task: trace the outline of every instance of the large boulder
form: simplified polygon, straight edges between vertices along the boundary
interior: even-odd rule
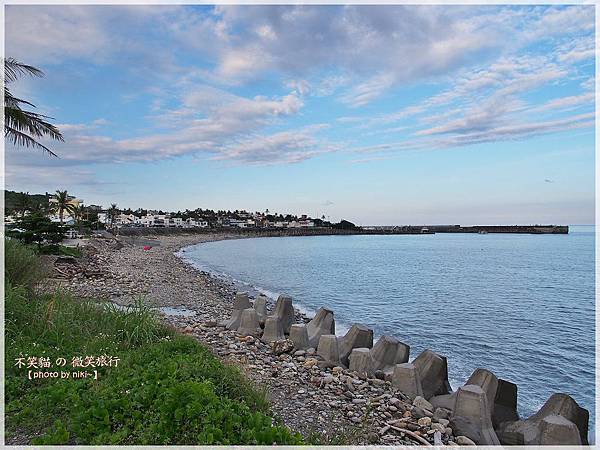
[[[333,311],[322,307],[317,312],[313,319],[308,322],[307,328],[309,343],[309,347],[317,348],[321,335],[335,335],[335,323]]]
[[[448,380],[447,359],[443,356],[439,355],[432,351],[427,349],[422,352],[418,357],[413,360],[413,364],[418,368],[420,374],[424,397],[429,400],[432,396],[450,394],[451,388]]]
[[[347,367],[348,363],[348,358],[352,350],[356,348],[371,348],[373,345],[373,330],[362,324],[353,324],[346,334],[340,339],[339,343],[340,359]]]

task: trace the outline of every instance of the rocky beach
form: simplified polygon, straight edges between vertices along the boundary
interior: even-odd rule
[[[235,286],[187,264],[175,254],[187,246],[210,241],[240,238],[237,234],[207,234],[177,235],[116,239],[93,239],[82,243],[83,256],[79,258],[55,258],[50,261],[53,267],[51,286],[58,284],[81,296],[115,303],[124,307],[131,306],[139,298],[156,309],[162,320],[210,348],[213,353],[225,362],[239,366],[257,385],[265,388],[274,412],[288,426],[306,436],[319,434],[322,442],[355,444],[410,445],[474,445],[475,441],[462,432],[473,427],[452,416],[452,395],[420,395],[408,396],[380,371],[368,374],[350,370],[343,365],[329,364],[315,348],[297,350],[289,339],[268,343],[262,342],[258,337],[228,329],[222,325],[234,312]],[[472,377],[479,391],[464,389],[462,396],[484,397],[488,386],[494,384],[494,396],[488,402],[505,407],[508,415],[516,414],[516,405],[499,397],[502,388],[505,394],[511,387],[500,383],[489,371],[475,372]],[[587,422],[580,411],[571,407],[570,398],[546,402],[553,418],[561,415],[557,403],[568,403],[573,412],[568,424],[556,424],[571,433],[575,421],[577,434],[587,435]],[[513,429],[505,430],[504,437],[517,435],[521,427],[538,428],[538,422],[547,420],[548,413],[536,420],[513,421]],[[311,319],[294,309],[294,322],[305,325]],[[269,301],[266,308],[270,314],[276,305]],[[414,370],[411,364],[403,364],[405,370]],[[488,442],[483,436],[478,443]]]

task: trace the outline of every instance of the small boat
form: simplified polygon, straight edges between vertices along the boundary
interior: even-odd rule
[[[480,234],[488,234],[488,232],[484,230],[481,230],[477,233]]]

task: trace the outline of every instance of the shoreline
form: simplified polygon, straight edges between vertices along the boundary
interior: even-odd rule
[[[157,236],[161,244],[145,252],[140,246],[109,243],[96,253],[96,265],[105,266],[110,274],[107,278],[96,280],[85,279],[73,282],[71,286],[78,295],[105,299],[122,305],[131,304],[136,295],[144,295],[151,306],[190,310],[195,312],[194,316],[161,315],[162,320],[191,335],[211,349],[215,355],[226,362],[239,365],[249,378],[261,385],[268,386],[273,411],[282,418],[284,423],[304,435],[316,432],[329,437],[339,434],[351,436],[350,444],[415,444],[415,440],[403,433],[391,433],[387,423],[391,420],[408,420],[417,431],[422,430],[427,435],[431,428],[418,426],[418,420],[424,417],[411,417],[414,408],[410,399],[392,387],[388,381],[357,378],[346,370],[336,372],[323,368],[305,367],[305,362],[313,357],[304,352],[274,356],[267,345],[256,339],[247,339],[216,325],[230,316],[235,289],[231,282],[195,267],[180,253],[187,247],[213,241],[261,237],[256,235],[232,233],[203,233]],[[310,318],[295,306],[295,323],[306,323]],[[444,442],[451,445],[454,439],[451,428],[447,427]],[[355,395],[354,384],[363,386],[369,391]],[[269,298],[270,309],[274,307],[274,300]],[[329,380],[323,388],[323,379]]]

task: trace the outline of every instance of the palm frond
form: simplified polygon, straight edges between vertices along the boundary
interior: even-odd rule
[[[6,58],[4,62],[5,70],[5,83],[13,82],[17,80],[21,75],[28,75],[40,77],[43,77],[44,75],[43,71],[35,67],[21,63],[13,58]]]
[[[19,108],[5,107],[5,124],[20,131],[25,132],[38,137],[47,136],[55,140],[64,141],[64,139],[58,128],[45,120],[50,118],[50,117],[28,111],[23,110]]]
[[[52,156],[59,157],[47,147],[37,141],[28,135],[9,126],[5,124],[5,135],[14,145],[19,146],[38,148],[43,150]]]
[[[36,106],[28,101],[18,98],[13,96],[9,89],[5,85],[4,90],[4,102],[5,106],[15,107],[19,107],[19,104],[25,104],[35,108]]]

